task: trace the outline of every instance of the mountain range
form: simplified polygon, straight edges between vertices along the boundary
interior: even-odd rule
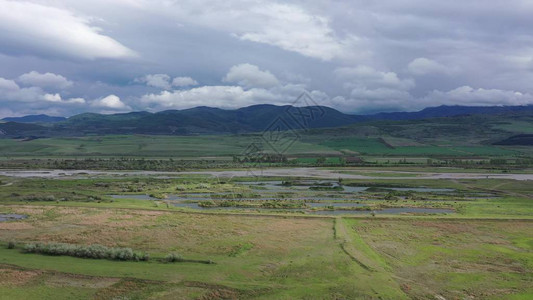
[[[172,135],[225,134],[235,134],[255,132],[266,130],[280,130],[337,127],[360,122],[387,120],[417,120],[441,117],[449,117],[465,115],[489,115],[515,113],[533,112],[533,105],[523,106],[500,106],[484,107],[462,106],[442,106],[426,108],[417,112],[403,112],[381,113],[369,115],[351,115],[340,112],[332,108],[321,106],[297,107],[262,104],[231,110],[207,107],[199,107],[181,110],[168,110],[155,113],[145,112],[136,112],[113,114],[108,115],[93,113],[84,113],[67,118],[42,115],[34,115],[16,118],[3,118],[4,123],[0,123],[0,136],[9,137],[20,137],[79,136],[90,134],[100,135],[113,134],[149,134]]]
[[[1,120],[7,122],[28,123],[54,123],[64,121],[68,118],[63,117],[59,117],[49,116],[44,114],[41,114],[37,115],[29,115],[21,117],[7,117]]]

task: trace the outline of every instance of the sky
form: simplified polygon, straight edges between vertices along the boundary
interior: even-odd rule
[[[533,0],[478,0],[458,1],[406,0],[298,1],[229,0],[221,1],[199,0],[0,0],[0,117],[42,114],[69,116],[83,112],[114,113],[136,111],[157,111],[207,106],[229,109],[265,103],[280,105],[291,104],[306,90],[317,104],[332,107],[346,113],[370,113],[384,111],[414,111],[438,105],[527,105],[533,103]]]

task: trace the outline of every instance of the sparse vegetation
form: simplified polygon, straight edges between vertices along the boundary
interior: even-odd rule
[[[343,128],[313,129],[305,133],[284,156],[265,156],[262,160],[246,161],[237,156],[257,135],[167,137],[163,136],[98,136],[71,138],[34,139],[25,141],[1,140],[2,154],[10,158],[0,160],[0,167],[31,169],[71,169],[168,171],[222,169],[217,175],[186,173],[157,175],[126,172],[122,175],[82,173],[75,176],[47,174],[50,178],[0,177],[0,207],[6,221],[0,223],[3,245],[0,250],[0,294],[12,299],[63,293],[71,298],[184,298],[303,299],[307,298],[370,299],[447,298],[529,299],[533,292],[529,286],[531,244],[527,235],[532,229],[531,182],[493,176],[531,173],[531,149],[489,144],[523,127],[504,123],[464,136],[465,129],[490,123],[492,119],[454,118],[450,120],[429,120],[423,127],[419,121],[375,122]],[[292,176],[273,177],[235,176],[234,169],[282,167],[268,172],[283,173],[285,168],[315,166],[312,170],[300,169]],[[432,173],[460,173],[458,176],[436,180]]]
[[[164,261],[172,263],[173,262],[180,262],[184,261],[183,257],[175,253],[170,253],[165,256]]]
[[[96,244],[86,246],[84,245],[78,245],[62,243],[30,243],[24,245],[23,250],[26,253],[32,253],[56,256],[60,256],[62,255],[82,258],[99,259],[105,259],[129,261],[149,261],[149,255],[141,252],[135,252],[130,248],[110,248]]]

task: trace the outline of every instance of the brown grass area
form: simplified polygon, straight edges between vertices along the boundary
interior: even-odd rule
[[[15,212],[30,215],[28,219],[13,222],[13,230],[0,231],[4,240],[29,241],[60,242],[82,244],[99,244],[110,246],[130,247],[141,250],[152,251],[179,251],[187,253],[208,254],[228,254],[235,250],[236,245],[251,242],[254,246],[252,251],[286,254],[300,242],[311,243],[317,234],[327,238],[330,226],[324,224],[330,220],[314,220],[291,218],[237,216],[233,215],[209,215],[120,209],[72,208],[57,207],[51,208],[27,207],[12,207]]]
[[[23,270],[11,268],[3,266],[0,266],[0,285],[5,285],[9,286],[12,285],[18,286],[19,285],[23,285],[27,283],[33,279],[39,276],[44,272],[36,270]]]
[[[0,222],[0,232],[3,230],[23,230],[32,229],[35,227],[34,226],[28,223],[12,222]]]
[[[95,288],[99,289],[101,288],[105,288],[113,285],[119,282],[121,280],[118,278],[96,277],[73,274],[53,273],[44,280],[44,283],[49,286],[60,287],[72,287]]]

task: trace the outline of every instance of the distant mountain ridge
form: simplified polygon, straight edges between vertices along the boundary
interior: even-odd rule
[[[465,115],[473,115],[484,114],[489,115],[509,113],[517,112],[532,111],[533,113],[533,105],[519,106],[462,106],[456,105],[452,106],[444,105],[434,107],[429,107],[417,112],[401,112],[379,113],[361,116],[363,119],[372,120],[412,120],[445,117],[451,117]]]
[[[54,123],[64,121],[68,118],[62,117],[49,116],[45,114],[40,114],[38,115],[29,115],[21,117],[7,117],[1,120],[8,122],[29,123]]]
[[[256,132],[267,130],[281,130],[315,128],[338,127],[360,122],[391,120],[417,120],[442,117],[451,117],[465,115],[490,115],[523,112],[533,112],[533,105],[523,106],[502,106],[484,107],[462,106],[443,106],[427,108],[417,112],[403,112],[381,113],[369,115],[351,115],[340,112],[332,108],[321,106],[313,106],[301,108],[290,106],[279,106],[267,104],[261,104],[230,110],[202,106],[183,110],[168,110],[155,113],[145,112],[135,112],[106,115],[94,113],[84,113],[67,118],[51,117],[45,115],[29,116],[18,118],[5,118],[6,123],[0,124],[0,136],[9,137],[22,137],[71,136],[92,134],[96,135],[117,134],[195,135],[202,134],[236,134]],[[25,123],[32,126],[23,126],[19,123]]]

